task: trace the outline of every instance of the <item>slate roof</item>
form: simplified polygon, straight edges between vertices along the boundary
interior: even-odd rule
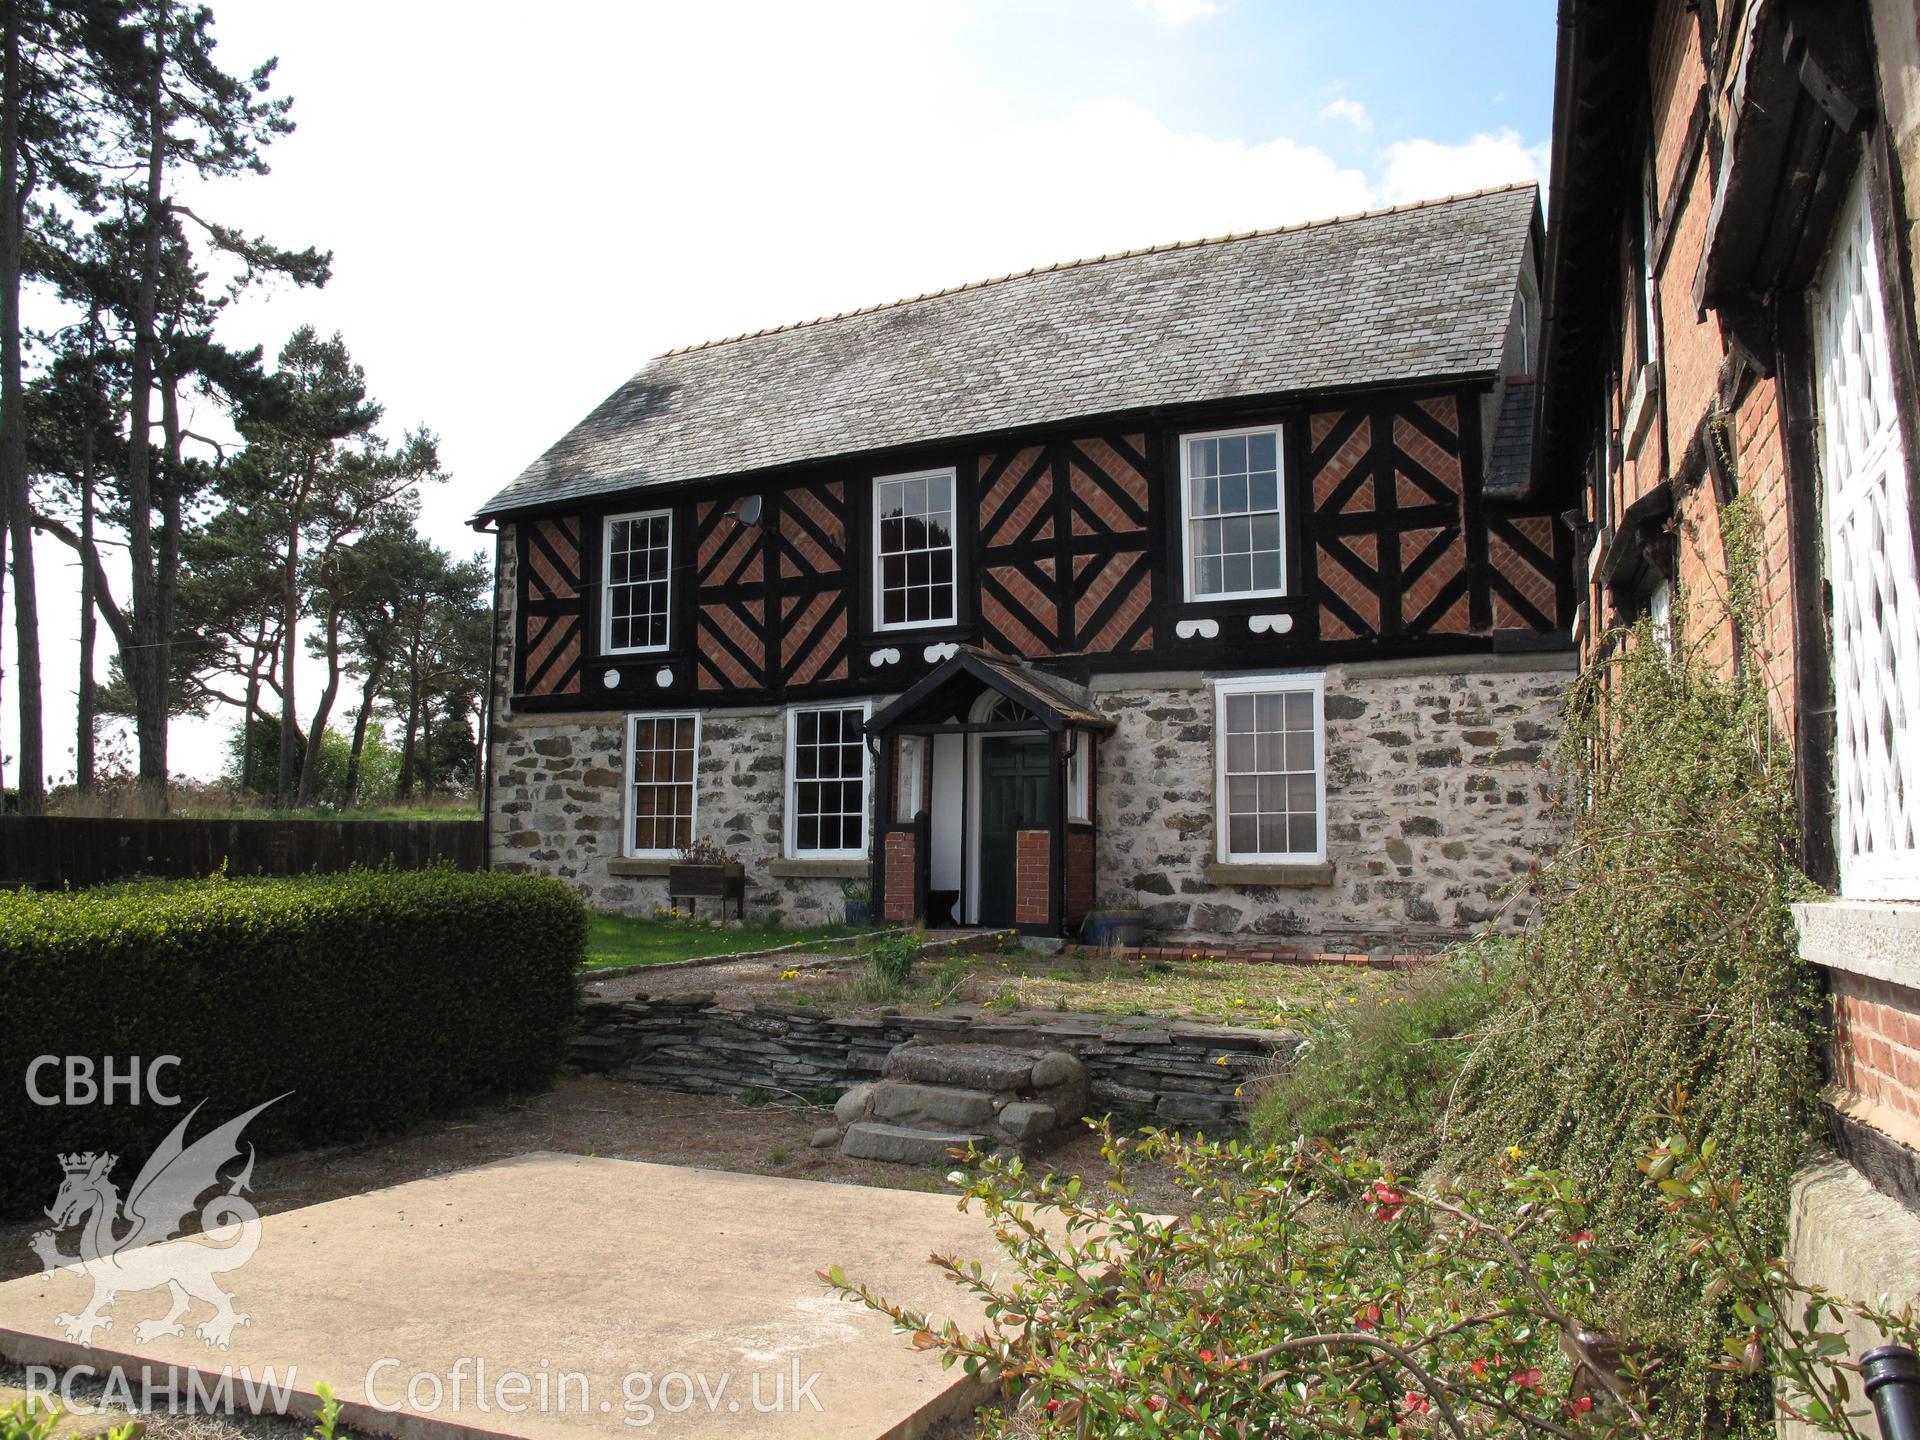
[[[1528,376],[1511,376],[1507,379],[1489,453],[1485,489],[1488,494],[1517,497],[1526,491],[1531,479],[1530,466],[1537,388],[1535,378]]]
[[[483,507],[481,516],[608,492],[747,472],[810,460],[1147,407],[1495,371],[1537,199],[1535,186],[1524,185],[1296,226],[1071,262],[852,313],[665,353],[649,363]]]

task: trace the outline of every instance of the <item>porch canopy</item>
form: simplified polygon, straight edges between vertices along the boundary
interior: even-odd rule
[[[869,718],[865,729],[876,758],[877,808],[872,866],[875,910],[887,921],[1016,927],[1034,933],[1064,934],[1083,919],[1093,902],[1097,744],[1115,729],[1087,689],[1028,664],[961,646],[914,686]]]

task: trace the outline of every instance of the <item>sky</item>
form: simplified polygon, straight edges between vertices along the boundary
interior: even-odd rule
[[[1341,214],[1546,175],[1554,34],[1553,7],[1542,0],[1303,2],[1293,0],[944,0],[450,4],[398,0],[212,0],[221,60],[236,71],[277,55],[276,92],[293,96],[297,131],[270,149],[271,173],[194,192],[195,210],[283,243],[333,250],[330,284],[247,298],[227,316],[221,338],[274,351],[299,324],[341,332],[385,410],[390,435],[421,424],[438,434],[450,481],[423,497],[422,530],[459,554],[491,545],[465,521],[500,487],[658,351],[1082,256]],[[71,774],[77,579],[68,551],[43,539],[40,561],[49,779]],[[175,722],[171,768],[202,779],[222,769],[230,719]],[[11,776],[17,724],[10,604],[1,744]],[[304,711],[318,686],[303,673]]]

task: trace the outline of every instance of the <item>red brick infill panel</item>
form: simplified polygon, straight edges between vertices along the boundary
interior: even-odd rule
[[[1051,876],[1051,836],[1046,830],[1021,830],[1016,835],[1015,923],[1023,925],[1046,925],[1049,920]]]

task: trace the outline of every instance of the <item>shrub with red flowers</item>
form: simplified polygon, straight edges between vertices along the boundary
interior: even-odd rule
[[[1495,1192],[1416,1185],[1359,1153],[1304,1139],[1286,1147],[1214,1142],[1162,1133],[1129,1140],[1105,1135],[1113,1199],[1100,1199],[1078,1179],[1032,1178],[1017,1161],[985,1160],[964,1181],[963,1208],[980,1205],[1013,1265],[1006,1272],[948,1258],[933,1262],[984,1306],[988,1324],[975,1332],[890,1302],[833,1268],[822,1279],[894,1321],[916,1346],[1004,1386],[1015,1408],[998,1434],[1089,1437],[1442,1436],[1462,1440],[1526,1435],[1571,1440],[1661,1433],[1647,1397],[1661,1382],[1662,1354],[1601,1330],[1590,1317],[1600,1276],[1619,1256],[1589,1229],[1589,1210],[1561,1174],[1509,1164]],[[1668,1208],[1696,1237],[1692,1259],[1752,1322],[1727,1340],[1731,1363],[1767,1365],[1786,1378],[1793,1411],[1835,1434],[1857,1434],[1834,1390],[1839,1341],[1821,1323],[1848,1305],[1823,1296],[1798,1320],[1811,1295],[1741,1233],[1737,1183],[1713,1172],[1712,1157],[1671,1138],[1645,1162]],[[1141,1162],[1171,1166],[1194,1201],[1187,1216],[1171,1219],[1141,1210],[1126,1176]],[[1911,1334],[1912,1317],[1872,1315],[1890,1333]]]

